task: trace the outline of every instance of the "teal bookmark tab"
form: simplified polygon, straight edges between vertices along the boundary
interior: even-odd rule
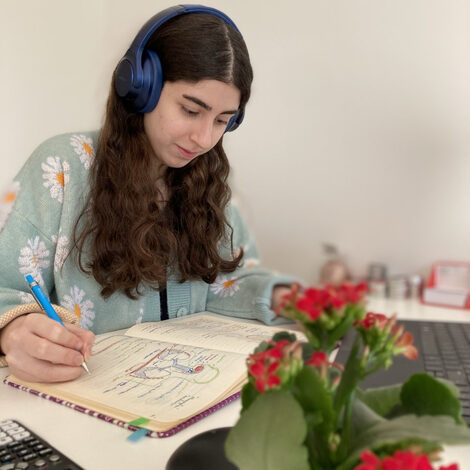
[[[139,440],[143,437],[145,436],[148,431],[148,430],[144,428],[140,428],[140,429],[134,432],[127,437],[127,440],[133,442],[135,442]]]

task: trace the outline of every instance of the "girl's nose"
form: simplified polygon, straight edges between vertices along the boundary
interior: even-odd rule
[[[204,120],[197,123],[194,128],[192,133],[191,138],[201,149],[206,150],[212,148],[213,144],[213,132],[214,128],[213,123],[208,120]]]

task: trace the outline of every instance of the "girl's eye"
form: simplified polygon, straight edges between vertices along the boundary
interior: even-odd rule
[[[225,127],[228,123],[228,121],[226,120],[220,119],[220,118],[216,120],[217,124],[224,125]]]
[[[187,114],[191,116],[195,116],[199,113],[196,111],[194,111],[184,106],[182,106],[183,111]]]

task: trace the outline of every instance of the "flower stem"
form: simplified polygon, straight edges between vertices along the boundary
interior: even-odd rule
[[[352,405],[355,396],[355,392],[353,391],[348,398],[345,404],[344,410],[343,421],[342,426],[341,439],[337,452],[337,457],[340,462],[344,460],[347,454],[348,449],[350,444]]]

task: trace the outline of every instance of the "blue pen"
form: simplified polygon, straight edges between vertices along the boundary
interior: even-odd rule
[[[27,281],[30,288],[32,294],[40,308],[46,313],[48,317],[58,322],[65,327],[62,321],[54,309],[48,298],[45,295],[36,280],[30,275],[26,275],[25,277]],[[82,366],[88,374],[91,374],[85,361],[83,361]]]

